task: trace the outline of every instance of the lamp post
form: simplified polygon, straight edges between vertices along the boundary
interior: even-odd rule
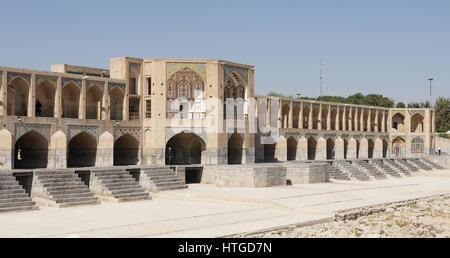
[[[430,81],[430,108],[432,108],[432,81],[435,79],[432,78],[427,79]]]

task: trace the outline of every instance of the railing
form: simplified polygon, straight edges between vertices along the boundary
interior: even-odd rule
[[[139,120],[139,112],[129,112],[129,119],[132,120]]]

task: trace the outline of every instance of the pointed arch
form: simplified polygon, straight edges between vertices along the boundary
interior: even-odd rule
[[[298,143],[296,139],[292,136],[288,138],[287,143],[287,160],[296,160],[297,155]]]
[[[414,133],[423,133],[424,131],[424,116],[419,113],[415,113],[411,118],[411,132]]]
[[[316,158],[316,156],[317,142],[315,138],[311,136],[311,137],[308,138],[308,147],[307,151],[308,155],[307,154],[308,160],[315,160]]]
[[[115,87],[109,91],[110,105],[110,120],[122,120],[123,118],[124,97],[124,93],[119,87]]]
[[[30,87],[27,81],[21,76],[17,76],[11,81],[7,88],[7,114],[15,116],[28,116],[28,111],[29,89]]]
[[[95,119],[100,120],[101,118],[102,104],[103,92],[98,86],[94,85],[87,90],[86,95],[86,119]]]
[[[15,157],[14,168],[46,168],[48,163],[48,156],[49,144],[46,138],[39,133],[34,130],[31,130],[16,140],[15,147]]]
[[[43,81],[37,85],[35,94],[36,96],[36,116],[47,117],[53,117],[54,115],[54,109],[56,89],[53,84],[48,81],[49,80],[45,80]],[[40,111],[38,107],[39,107],[40,105]]]
[[[166,145],[166,165],[180,165],[195,164],[199,164],[203,163],[206,148],[206,144],[201,137],[191,132],[182,132],[169,139]]]
[[[136,165],[139,163],[140,149],[139,140],[133,136],[127,133],[123,135],[114,142],[114,166],[121,165]]]
[[[97,151],[97,143],[96,139],[92,136],[84,132],[81,132],[71,139],[68,144],[67,165],[69,167],[90,167],[95,166]]]
[[[79,116],[79,106],[80,100],[81,90],[78,85],[71,81],[70,82],[64,85],[62,91],[61,106],[62,104],[62,117],[65,118],[78,118]]]
[[[235,134],[232,134],[228,141],[228,164],[242,164],[243,152],[243,145],[244,141],[243,137],[239,134],[237,133],[233,133]]]

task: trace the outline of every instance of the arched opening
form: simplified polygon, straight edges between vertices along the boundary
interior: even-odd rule
[[[356,158],[358,159],[359,158],[360,150],[360,141],[358,140],[356,140]]]
[[[206,150],[206,145],[204,141],[198,136],[192,133],[187,133],[183,132],[174,136],[167,142],[166,147],[166,165],[182,165],[197,164],[201,164],[202,160],[202,153]]]
[[[378,117],[378,132],[382,132],[383,128],[382,129],[383,121],[383,112],[379,112]]]
[[[282,123],[281,127],[284,128],[288,128],[289,126],[289,112],[290,108],[288,104],[284,104],[282,110]]]
[[[137,165],[139,160],[139,141],[134,137],[129,134],[125,134],[116,140],[114,144],[114,166],[129,165]]]
[[[405,117],[401,114],[400,113],[396,113],[392,118],[392,129],[394,129],[398,132],[403,132],[405,131],[404,126],[404,121]]]
[[[316,152],[317,141],[313,138],[315,137],[312,137],[308,138],[308,160],[315,160]]]
[[[242,164],[242,159],[243,151],[242,146],[243,148],[243,138],[240,134],[236,133],[234,133],[230,138],[228,141],[228,164]]]
[[[342,140],[344,141],[344,159],[347,159],[348,147],[348,140],[346,139]]]
[[[74,83],[70,82],[63,87],[62,94],[62,117],[65,118],[78,118],[79,111],[79,107],[80,95],[81,91],[79,87]]]
[[[334,159],[335,155],[335,142],[332,138],[328,138],[326,142],[326,155],[328,160],[330,160]]]
[[[293,128],[300,128],[299,125],[300,110],[300,106],[298,105],[294,105],[293,110]]]
[[[110,91],[109,95],[110,99],[110,120],[122,120],[123,118],[123,109],[124,95],[121,89],[117,87],[115,87]]]
[[[368,158],[373,158],[374,148],[374,141],[372,139],[368,139]]]
[[[320,111],[318,107],[315,107],[313,110],[313,129],[318,129],[319,124],[320,120],[319,115]]]
[[[89,88],[89,89],[86,93],[86,119],[96,119],[100,120],[101,118],[102,102],[102,98],[103,94],[101,90],[96,86],[93,86]]]
[[[392,142],[392,154],[396,157],[402,157],[405,152],[405,140],[401,137],[396,137]]]
[[[264,144],[264,162],[274,162],[276,161],[275,156],[276,144]]]
[[[327,128],[327,120],[328,114],[328,110],[325,106],[323,107],[322,108],[322,112],[321,121],[322,125],[321,125],[323,130],[326,130]]]
[[[367,111],[363,111],[363,126],[362,124],[363,131],[367,131],[370,129],[367,126],[368,121],[369,117],[369,112]]]
[[[40,134],[35,131],[30,131],[22,136],[16,141],[15,148],[15,157],[14,168],[46,168],[48,161],[48,141]]]
[[[414,133],[423,133],[424,131],[424,118],[421,114],[417,113],[411,117],[411,132]]]
[[[90,167],[95,166],[96,157],[97,151],[97,143],[94,137],[84,132],[82,132],[71,139],[68,145],[68,152],[67,167]]]
[[[339,125],[339,130],[343,130],[343,123],[344,125],[343,116],[344,112],[342,108],[339,110],[339,118],[338,125],[339,123],[338,127]]]
[[[54,115],[55,92],[56,92],[55,88],[52,84],[47,81],[45,81],[41,83],[36,87],[36,116],[45,117],[53,117]]]
[[[287,141],[287,160],[294,160],[296,159],[297,151],[297,142],[294,137],[290,137]]]
[[[337,112],[335,108],[334,107],[331,111],[331,130],[336,130],[336,120]]]
[[[302,128],[304,129],[308,129],[309,122],[309,118],[310,108],[308,105],[304,105],[303,108],[303,123]]]
[[[345,121],[346,129],[349,131],[353,130],[352,129],[352,124],[351,113],[351,109],[347,108],[346,110],[346,114],[345,118],[346,117]]]
[[[28,101],[29,93],[29,86],[27,82],[21,77],[17,77],[8,85],[7,96],[7,115],[23,116],[27,116]]]
[[[385,140],[381,141],[383,142],[383,148],[382,146],[383,150],[383,158],[386,158],[387,156],[388,146],[388,142]]]
[[[363,127],[361,123],[361,117],[362,113],[361,110],[357,110],[356,113],[357,115],[355,119],[356,119],[357,123],[357,125],[356,130],[359,131],[363,131]]]
[[[370,112],[371,130],[373,133],[375,130],[375,124],[377,123],[376,118],[376,113],[374,112]]]
[[[424,153],[424,140],[422,138],[418,137],[417,137],[413,139],[411,143],[411,153],[416,154],[420,154]]]

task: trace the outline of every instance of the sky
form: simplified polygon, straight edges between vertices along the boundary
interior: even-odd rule
[[[193,58],[222,59],[256,66],[255,75],[255,90],[257,94],[266,94],[271,91],[287,95],[316,97],[320,95],[320,59],[323,59],[323,94],[345,96],[360,92],[364,94],[377,93],[406,103],[429,100],[429,77],[433,77],[433,100],[438,96],[450,97],[450,1],[426,0],[375,0],[369,1],[357,0],[299,1],[231,0],[223,1],[207,0],[176,1],[93,0],[63,1],[51,0],[30,1],[2,1],[0,41],[0,65],[33,69],[48,70],[52,64],[64,63],[78,65],[109,68],[109,58],[123,56],[146,58]]]

